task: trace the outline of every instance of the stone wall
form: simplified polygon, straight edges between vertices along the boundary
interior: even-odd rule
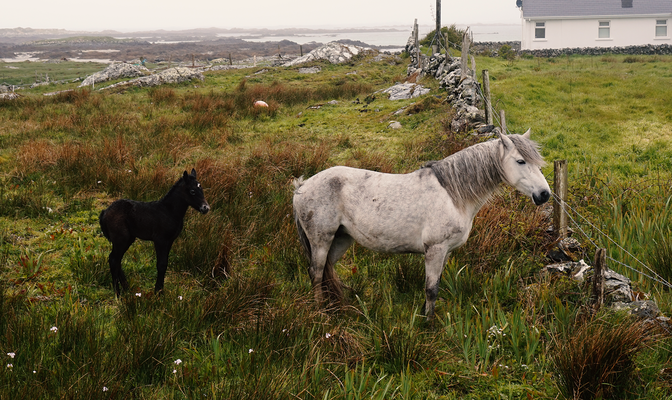
[[[556,49],[526,50],[519,51],[519,55],[529,54],[538,57],[554,57],[570,55],[604,55],[611,54],[634,55],[667,55],[672,54],[672,45],[664,44],[659,45],[645,45],[637,46],[615,47],[570,48]]]

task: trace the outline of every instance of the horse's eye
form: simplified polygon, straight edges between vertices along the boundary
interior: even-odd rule
[[[520,159],[521,160],[517,160],[517,163],[520,165],[525,165],[526,163],[524,160]]]

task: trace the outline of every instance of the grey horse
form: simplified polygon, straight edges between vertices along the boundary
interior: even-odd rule
[[[306,180],[299,178],[294,180],[293,210],[299,237],[310,263],[309,272],[316,300],[321,303],[326,293],[333,302],[341,302],[343,294],[340,281],[334,271],[334,265],[354,242],[375,251],[389,253],[421,253],[425,255],[425,302],[422,313],[432,320],[442,272],[450,252],[464,244],[468,238],[476,214],[504,182],[532,198],[536,206],[545,203],[550,197],[550,189],[540,169],[544,164],[538,145],[531,141],[529,129],[524,135],[500,135],[499,139],[473,145],[441,160],[427,163],[423,168],[407,174],[389,174],[341,166],[329,168]]]

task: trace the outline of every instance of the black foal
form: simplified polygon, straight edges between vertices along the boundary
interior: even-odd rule
[[[122,290],[128,290],[128,284],[121,267],[122,258],[128,249],[137,238],[154,242],[157,261],[157,277],[154,292],[159,293],[163,288],[170,250],[173,243],[183,228],[183,220],[189,205],[204,215],[211,209],[206,200],[200,184],[196,178],[196,172],[193,168],[190,175],[185,170],[183,175],[160,201],[145,202],[123,199],[115,201],[106,209],[102,211],[99,217],[100,226],[105,237],[112,243],[113,247],[109,257],[109,263],[115,292],[118,297]]]

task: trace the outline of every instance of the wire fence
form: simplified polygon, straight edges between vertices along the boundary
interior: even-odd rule
[[[568,203],[561,200],[556,193],[552,192],[555,203],[559,206],[565,205],[564,211],[574,225],[595,249],[600,248],[594,239],[583,229],[581,225],[572,215],[572,213],[576,215],[583,222],[604,237],[607,241],[615,246],[624,253],[641,265],[646,272],[631,266],[619,260],[614,259],[613,257],[607,256],[607,259],[636,273],[669,288],[672,288],[671,284],[643,262],[596,226],[589,220],[578,212],[575,208],[571,207]],[[495,112],[495,106],[487,102],[484,94],[481,89],[480,85],[477,85],[477,92],[486,106],[491,108],[490,112],[497,125],[502,126],[499,116],[499,113]],[[505,127],[505,134],[512,133]]]

